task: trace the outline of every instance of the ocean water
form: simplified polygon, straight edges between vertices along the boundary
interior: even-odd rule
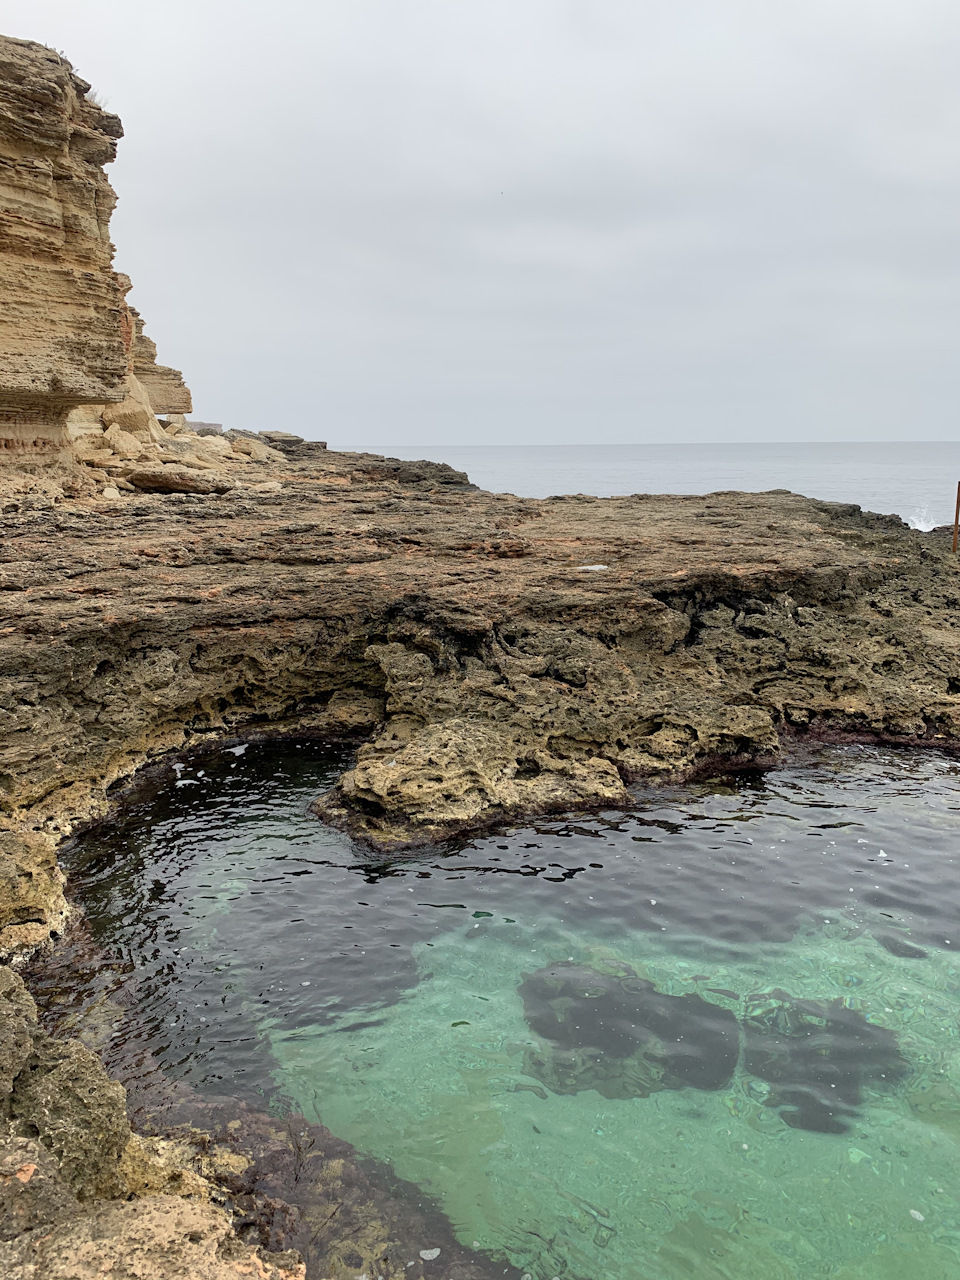
[[[306,806],[343,765],[343,755],[308,743],[240,746],[185,762],[138,797],[115,825],[90,832],[73,846],[67,867],[95,934],[135,997],[135,1023],[113,1029],[116,1047],[134,1037],[175,1076],[210,1094],[257,1098],[317,1120],[439,1201],[463,1243],[507,1258],[534,1280],[957,1280],[960,1263],[960,767],[939,754],[854,747],[824,749],[811,764],[680,788],[638,790],[634,811],[560,817],[395,858],[375,858],[310,816]]]
[[[409,459],[424,458],[447,463],[468,473],[472,481],[484,489],[540,498],[556,494],[580,493],[607,496],[637,492],[695,494],[721,490],[759,491],[780,488],[827,500],[857,503],[867,510],[896,514],[917,529],[929,529],[953,521],[960,470],[960,441],[950,442],[761,444],[681,444],[542,446],[368,446],[373,451]]]

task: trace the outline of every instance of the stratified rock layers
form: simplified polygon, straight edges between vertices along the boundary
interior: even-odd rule
[[[130,310],[135,327],[132,351],[132,372],[146,393],[154,414],[186,414],[192,412],[192,397],[180,371],[157,363],[157,348],[155,342],[146,335],[142,318],[137,310],[131,306]]]
[[[114,158],[121,123],[86,96],[90,88],[55,51],[30,42],[0,38],[0,289],[5,303],[0,315],[0,443],[17,454],[55,454],[67,445],[62,423],[69,409],[81,403],[102,403],[118,398],[129,363],[121,324],[124,307],[120,283],[111,269],[112,252],[107,226],[116,198],[101,168]]]
[[[142,324],[123,302],[130,281],[113,271],[109,224],[116,197],[102,169],[115,157],[121,122],[88,96],[90,87],[57,52],[35,43],[0,37],[0,298],[0,460],[25,465],[73,460],[66,416],[80,405],[105,405],[126,398],[128,373],[142,375],[154,412],[189,412],[191,398],[178,371],[156,365],[154,344],[142,335]]]

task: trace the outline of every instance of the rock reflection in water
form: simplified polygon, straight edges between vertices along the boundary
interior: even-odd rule
[[[783,990],[747,996],[742,1027],[733,1013],[694,994],[675,996],[663,992],[625,965],[596,968],[585,964],[555,963],[525,976],[519,985],[527,1025],[551,1046],[547,1050],[529,1049],[524,1070],[559,1095],[592,1089],[610,1099],[645,1097],[659,1090],[688,1088],[719,1090],[731,1084],[743,1042],[745,1071],[771,1085],[765,1100],[792,1127],[827,1133],[844,1132],[859,1109],[865,1083],[894,1085],[910,1070],[892,1031],[873,1024],[841,1001],[794,1000]]]

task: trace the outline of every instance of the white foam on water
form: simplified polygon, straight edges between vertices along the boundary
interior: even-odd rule
[[[937,521],[931,518],[928,507],[924,506],[915,509],[906,519],[906,523],[912,528],[921,531],[927,532],[937,527]]]

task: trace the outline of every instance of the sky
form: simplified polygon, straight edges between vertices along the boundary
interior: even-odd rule
[[[957,439],[960,416],[960,10],[952,0],[260,0],[3,0],[0,30],[61,49],[126,127],[110,176],[119,196],[112,237],[161,360],[182,369],[194,393],[195,417],[248,429],[287,429],[340,446]]]

